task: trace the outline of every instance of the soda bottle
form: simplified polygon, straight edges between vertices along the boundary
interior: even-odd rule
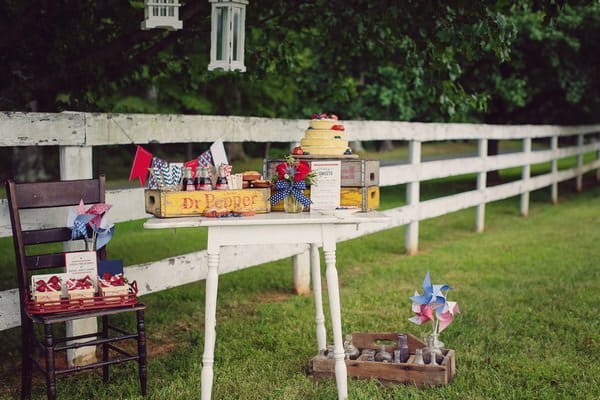
[[[208,169],[209,168],[204,167],[200,167],[202,168],[197,169],[196,180],[196,190],[203,191],[208,191],[212,190],[212,185],[209,174]]]
[[[189,167],[184,167],[183,172],[182,190],[185,191],[194,191],[196,190],[194,182],[194,180],[192,177],[192,169]]]

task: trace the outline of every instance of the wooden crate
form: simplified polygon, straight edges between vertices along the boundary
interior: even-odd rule
[[[379,160],[347,159],[341,159],[341,187],[367,187],[379,185]],[[284,159],[265,159],[263,165],[263,174],[265,178],[269,180],[276,175],[275,169],[278,164],[285,161]],[[321,161],[316,157],[315,159],[303,159],[309,163],[313,161]],[[297,158],[302,159],[302,157]]]
[[[367,211],[379,208],[380,198],[379,186],[373,186],[371,187],[342,187],[340,194],[340,207],[358,207],[363,211]],[[272,211],[283,211],[283,200],[275,205],[272,206]],[[306,196],[310,197],[310,188],[303,191]]]
[[[425,344],[414,336],[407,334],[410,357],[407,362],[398,364],[367,361],[363,361],[360,356],[358,360],[345,360],[348,376],[359,379],[377,379],[386,384],[405,384],[414,385],[418,387],[429,386],[445,385],[451,382],[456,373],[455,358],[455,350],[443,349],[444,358],[440,366],[419,365],[413,364],[415,348],[424,348]],[[371,349],[377,350],[381,347],[375,343],[380,340],[397,342],[397,333],[352,333],[353,343],[359,350]],[[309,373],[315,381],[325,378],[333,378],[335,374],[335,360],[320,356],[315,356],[309,362]],[[385,350],[393,354],[393,350],[398,349],[397,345],[388,345]]]
[[[145,190],[145,206],[146,212],[160,218],[171,217],[194,216],[199,216],[205,211],[214,209],[241,212],[254,211],[258,213],[266,213],[271,211],[269,199],[271,193],[269,188],[255,189],[223,190],[180,192],[170,192],[154,190]]]

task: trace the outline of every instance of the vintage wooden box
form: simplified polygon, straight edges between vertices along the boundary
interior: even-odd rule
[[[184,191],[174,192],[170,192],[154,190],[145,190],[145,206],[146,212],[161,218],[169,217],[198,216],[206,211],[215,210],[225,210],[239,212],[255,211],[257,213],[266,213],[271,211],[269,199],[271,193],[269,188],[254,189],[224,190],[200,191],[194,191],[188,192]]]
[[[440,366],[420,365],[414,364],[415,348],[425,348],[424,343],[412,335],[407,335],[410,358],[406,363],[395,364],[360,360],[362,356],[355,360],[346,360],[347,373],[349,377],[360,379],[377,379],[386,384],[405,384],[414,385],[418,387],[429,386],[445,385],[451,382],[456,373],[455,354],[454,350],[443,349],[444,358]],[[352,333],[353,344],[360,350],[367,349],[379,350],[378,340],[397,342],[397,333]],[[320,356],[315,356],[309,362],[308,371],[314,381],[326,378],[333,378],[335,360]],[[397,349],[397,345],[386,345],[386,351],[393,354],[393,350]]]
[[[341,159],[341,187],[367,187],[379,185],[379,168],[380,164],[378,160],[348,159]],[[275,170],[278,164],[285,161],[284,159],[265,159],[263,165],[263,174],[265,178],[269,180],[276,175]],[[312,158],[298,157],[310,163],[316,161],[323,160],[318,158]]]
[[[345,207],[358,207],[363,211],[367,211],[379,208],[380,198],[379,186],[372,186],[370,187],[341,187],[340,198],[340,206]],[[283,200],[275,205],[272,206],[272,211],[283,211]],[[306,196],[310,197],[310,188],[303,191]]]
[[[34,291],[33,297],[35,302],[38,303],[59,304],[61,299],[61,292],[59,291],[45,292],[40,292]]]
[[[68,290],[68,296],[70,303],[79,304],[83,304],[94,303],[95,288],[90,288],[88,289],[72,289]]]

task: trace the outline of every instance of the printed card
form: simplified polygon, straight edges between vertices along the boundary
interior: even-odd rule
[[[316,183],[311,186],[310,196],[313,203],[310,206],[311,211],[334,210],[340,206],[341,167],[341,161],[337,160],[324,160],[320,161],[312,161],[311,168],[316,175]]]
[[[95,283],[97,279],[97,253],[94,251],[80,251],[78,252],[73,252],[65,253],[65,272],[72,278],[82,278],[88,275]]]

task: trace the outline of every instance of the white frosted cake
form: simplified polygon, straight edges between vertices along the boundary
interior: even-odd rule
[[[336,156],[343,155],[348,147],[348,142],[345,138],[344,129],[343,125],[339,123],[337,115],[332,114],[313,114],[308,128],[305,132],[305,136],[301,141],[301,147],[304,152],[311,155],[322,156]]]

